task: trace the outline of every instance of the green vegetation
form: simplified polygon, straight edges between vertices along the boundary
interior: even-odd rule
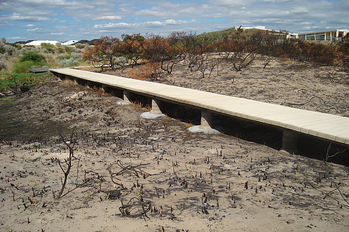
[[[76,53],[72,52],[71,55],[63,53],[58,55],[55,60],[55,63],[59,65],[59,66],[66,67],[75,66],[79,63],[73,55],[78,56],[83,56],[79,53]]]
[[[62,60],[66,59],[75,58],[71,55],[67,54],[61,54],[57,56],[56,61],[58,60]]]
[[[45,57],[43,55],[36,53],[38,52],[31,51],[27,51],[29,52],[24,53],[22,57],[21,57],[19,61],[21,62],[30,61],[34,61],[32,62],[37,63],[46,62]]]
[[[12,102],[17,98],[15,97],[9,97],[5,98],[0,98],[0,107],[8,107],[12,105]]]
[[[43,50],[47,53],[54,53],[55,51],[55,46],[49,43],[41,43],[40,45]]]
[[[25,73],[16,74],[18,73],[0,72],[0,91],[2,91],[8,89],[15,89],[21,86],[25,83],[29,86],[31,86],[40,85],[45,83],[52,78],[52,74],[50,73],[40,73],[36,74],[30,73],[23,74]]]
[[[36,68],[41,67],[46,64],[46,61],[44,56],[33,51],[29,51],[25,53],[24,54],[14,65],[12,69],[13,72],[18,73],[27,73],[29,68]]]
[[[7,68],[7,64],[3,61],[0,61],[0,70],[5,70]]]
[[[196,36],[198,40],[199,39],[202,40],[206,40],[210,41],[214,43],[215,42],[221,41],[228,38],[232,38],[234,33],[238,30],[234,29],[236,28],[232,28],[230,29],[218,31],[209,32],[205,32]]]

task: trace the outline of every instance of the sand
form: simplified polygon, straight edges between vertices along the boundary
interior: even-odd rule
[[[190,133],[187,129],[190,124],[168,117],[153,120],[141,118],[140,114],[147,110],[139,105],[119,105],[116,97],[66,81],[55,80],[43,86],[33,88],[16,99],[1,105],[0,156],[2,160],[0,168],[0,231],[346,231],[348,227],[349,205],[348,166],[331,163],[297,154],[290,154],[267,145],[245,140],[243,136],[234,136],[225,134],[211,135],[200,133]],[[342,70],[332,67],[315,67],[308,64],[294,64],[277,59],[264,70],[258,64],[240,72],[221,71],[210,78],[202,78],[200,73],[191,73],[179,68],[172,75],[163,75],[155,81],[274,103],[348,116],[348,75]],[[63,173],[58,163],[61,159],[62,168],[66,170],[65,160],[69,155],[69,148],[62,140],[60,134],[73,149],[72,167],[61,199],[55,199],[62,186]],[[334,71],[330,79],[326,76]],[[327,155],[325,151],[317,156]]]

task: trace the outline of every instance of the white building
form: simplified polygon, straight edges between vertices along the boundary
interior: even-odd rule
[[[320,32],[316,32],[304,33],[298,34],[298,38],[303,40],[310,41],[319,41],[319,42],[323,41],[327,41],[329,42],[334,41],[338,41],[342,40],[343,36],[344,38],[349,31],[349,30],[345,29],[341,30],[339,29],[335,29],[337,30],[324,31]]]
[[[40,46],[42,42],[43,43],[48,43],[54,45],[58,44],[56,43],[61,43],[61,45],[66,46],[71,45],[79,41],[75,40],[71,40],[64,42],[62,42],[62,43],[58,41],[44,40],[35,40],[33,41],[28,43],[25,45],[29,45]]]
[[[75,40],[70,40],[68,41],[60,43],[64,46],[72,45],[73,44],[79,41]]]
[[[30,42],[24,45],[29,45],[40,46],[42,42],[43,43],[48,43],[54,45],[56,45],[56,43],[60,42],[58,41],[42,40],[35,40],[31,42]]]

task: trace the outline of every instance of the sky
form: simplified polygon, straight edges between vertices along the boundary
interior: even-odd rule
[[[349,29],[349,0],[196,0],[192,1],[178,0],[151,0],[147,1],[131,0],[124,1],[104,0],[0,0],[0,36],[11,42],[31,40],[54,40],[63,42],[70,40],[97,39],[103,36],[111,36],[121,38],[122,34],[142,33],[142,35],[151,34],[166,36],[172,32],[179,31],[200,33],[226,29],[234,27],[252,27],[263,26],[267,29],[274,30],[286,30],[293,33],[315,32],[336,29]]]

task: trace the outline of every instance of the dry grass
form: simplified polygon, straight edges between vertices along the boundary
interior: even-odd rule
[[[143,80],[145,80],[154,76],[157,74],[160,67],[158,63],[149,63],[149,62],[145,64],[137,67],[135,67],[133,68],[127,72],[127,75],[134,79]]]

